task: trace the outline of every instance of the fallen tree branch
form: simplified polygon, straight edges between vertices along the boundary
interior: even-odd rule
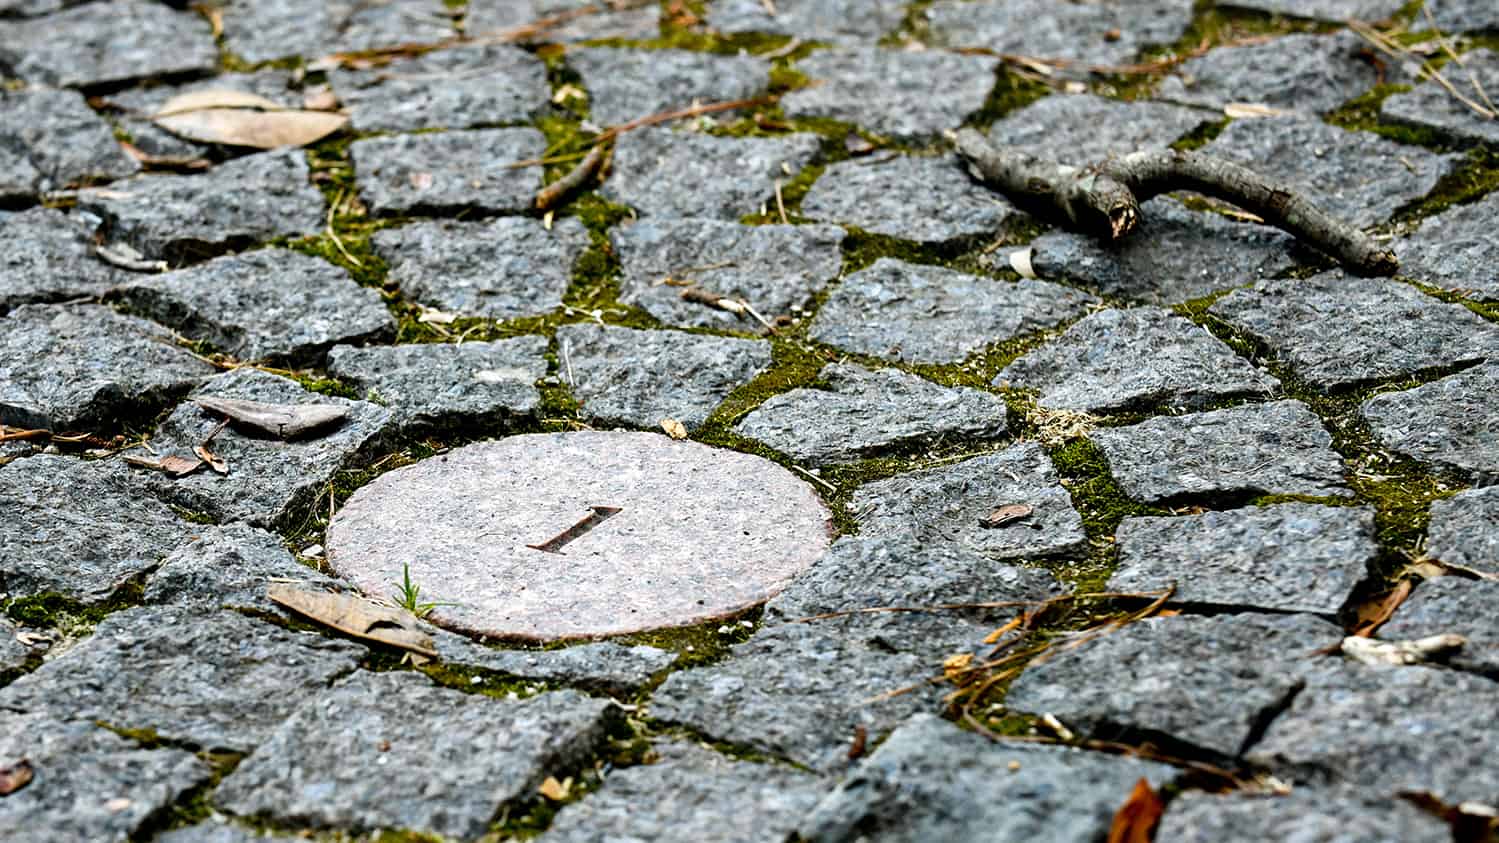
[[[606,144],[597,144],[591,148],[581,162],[561,178],[540,190],[534,199],[534,205],[537,210],[545,211],[550,210],[560,204],[573,192],[580,188],[602,169],[608,151]]]
[[[1364,275],[1391,275],[1399,268],[1397,257],[1360,230],[1334,218],[1288,185],[1274,181],[1240,165],[1195,151],[1147,150],[1115,158],[1089,169],[1069,166],[1012,148],[992,146],[977,130],[963,128],[955,136],[957,150],[980,181],[1035,211],[1063,218],[1072,228],[1110,241],[1123,238],[1139,223],[1140,203],[1163,193],[1187,189],[1236,204],[1331,256],[1351,270]]]

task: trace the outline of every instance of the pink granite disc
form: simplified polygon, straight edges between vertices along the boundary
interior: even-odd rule
[[[803,480],[763,458],[648,433],[592,432],[523,435],[471,445],[386,474],[357,491],[331,521],[327,541],[330,566],[370,596],[388,598],[398,593],[405,564],[424,601],[453,602],[432,611],[433,623],[472,634],[533,641],[599,637],[691,624],[726,617],[769,599],[821,556],[831,541],[830,513]],[[615,507],[619,512],[594,514],[593,507]],[[573,536],[558,537],[583,522]]]

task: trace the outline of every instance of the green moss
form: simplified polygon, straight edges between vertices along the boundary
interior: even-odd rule
[[[129,580],[118,586],[108,599],[100,603],[85,604],[69,596],[53,592],[11,598],[0,602],[0,611],[13,620],[25,626],[56,630],[68,636],[82,635],[92,630],[95,625],[114,612],[140,604],[143,592],[142,582],[138,578]]]
[[[1099,448],[1088,438],[1077,438],[1049,449],[1048,453],[1083,522],[1084,529],[1091,540],[1111,542],[1119,523],[1126,517],[1169,515],[1169,510],[1139,503],[1129,498],[1112,477],[1107,459]]]
[[[649,646],[679,654],[674,671],[711,664],[721,660],[728,655],[733,645],[745,642],[758,627],[763,607],[756,606],[738,615],[728,618],[685,627],[660,630],[617,637],[610,639],[627,646]]]
[[[1170,148],[1182,151],[1188,151],[1198,149],[1205,146],[1213,140],[1226,128],[1230,121],[1226,119],[1205,121],[1171,144]]]
[[[1051,91],[1046,85],[1024,77],[1001,65],[996,72],[996,80],[982,107],[964,121],[965,125],[986,129],[995,121],[1023,108],[1048,95]]]
[[[205,513],[187,508],[183,506],[175,504],[169,504],[170,508],[181,518],[186,521],[193,523],[205,525],[213,525],[218,523],[217,519]]]

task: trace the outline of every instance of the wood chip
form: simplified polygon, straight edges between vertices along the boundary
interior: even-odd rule
[[[272,601],[312,620],[354,637],[390,645],[431,659],[437,656],[433,639],[419,628],[416,618],[409,612],[352,595],[331,593],[282,583],[273,583],[268,586],[267,595]]]
[[[34,779],[34,771],[29,760],[25,758],[21,758],[12,762],[0,763],[0,797],[7,796],[23,788]]]
[[[348,407],[331,404],[274,404],[238,399],[198,396],[190,400],[206,410],[227,416],[231,421],[284,439],[289,439],[310,432],[346,418],[348,414]]]
[[[1012,503],[999,506],[990,511],[986,516],[980,519],[979,526],[986,529],[993,529],[1003,527],[1029,517],[1035,509],[1030,505],[1022,503]]]

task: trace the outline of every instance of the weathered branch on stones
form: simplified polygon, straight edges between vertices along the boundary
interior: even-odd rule
[[[1140,221],[1140,203],[1165,192],[1188,190],[1231,202],[1326,253],[1354,272],[1367,275],[1392,275],[1399,267],[1397,258],[1362,231],[1327,214],[1299,192],[1240,165],[1195,151],[1147,150],[1108,160],[1095,168],[1077,168],[1008,147],[996,147],[975,129],[962,129],[954,136],[958,151],[978,179],[1023,206],[1049,216],[1059,216],[1074,229],[1111,241],[1127,236]]]

